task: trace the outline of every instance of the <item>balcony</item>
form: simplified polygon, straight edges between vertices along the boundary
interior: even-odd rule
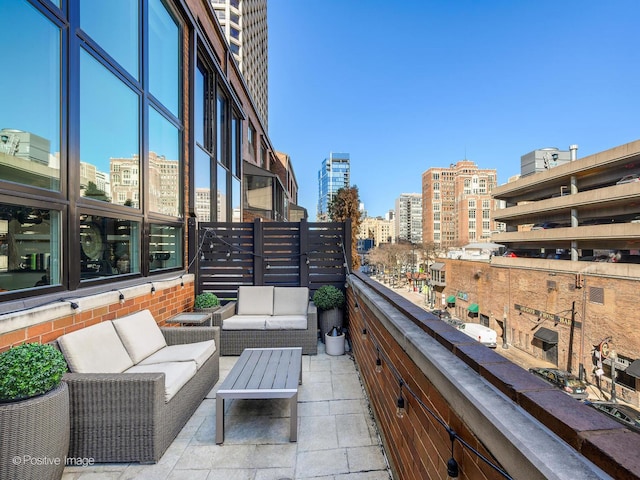
[[[101,477],[178,478],[212,475],[216,478],[308,478],[315,477],[388,479],[390,470],[396,479],[446,478],[453,457],[460,478],[640,478],[640,462],[635,454],[640,447],[640,436],[530,375],[524,369],[474,341],[392,291],[360,274],[349,275],[347,315],[353,352],[344,356],[304,356],[302,385],[300,389],[298,442],[288,442],[288,414],[284,406],[273,401],[231,402],[228,406],[225,444],[215,445],[215,387],[157,465],[115,464],[66,468],[65,478],[77,478],[94,473]],[[221,358],[221,382],[228,371],[237,357]],[[401,397],[404,410],[402,417],[395,415]]]

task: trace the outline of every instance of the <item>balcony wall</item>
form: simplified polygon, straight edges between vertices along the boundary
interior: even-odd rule
[[[362,274],[356,273],[350,276],[348,295],[348,316],[353,350],[395,476],[404,480],[431,478],[447,478],[447,462],[451,456],[450,428],[455,432],[453,455],[459,466],[460,478],[563,478],[640,478],[640,461],[636,454],[640,446],[640,436],[533,376],[497,353],[477,343],[404,298]],[[396,402],[401,391],[405,399],[406,415],[402,418],[396,417]],[[382,372],[375,371],[377,357],[381,359]]]

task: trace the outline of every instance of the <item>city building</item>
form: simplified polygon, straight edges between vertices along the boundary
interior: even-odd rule
[[[385,243],[395,243],[396,239],[395,231],[395,222],[379,217],[363,217],[360,224],[358,239],[373,239],[374,247]]]
[[[491,232],[498,230],[492,214],[496,207],[496,203],[491,194],[497,183],[497,173],[495,169],[481,169],[472,161],[464,160],[445,168],[433,167],[422,173],[422,204],[423,212],[422,237],[424,242],[436,244],[444,248],[460,247],[473,242],[490,241]]]
[[[403,193],[396,199],[395,206],[395,230],[398,241],[403,241],[415,244],[422,244],[422,224],[423,220],[422,209],[422,195],[418,193]]]
[[[268,36],[267,13],[267,0],[211,0],[211,3],[229,46],[230,51],[238,64],[265,129],[268,129]]]
[[[328,158],[324,159],[321,167],[318,173],[318,193],[317,216],[317,221],[329,221],[328,211],[328,207],[331,201],[339,189],[350,187],[350,157],[348,153],[337,153],[331,152]]]

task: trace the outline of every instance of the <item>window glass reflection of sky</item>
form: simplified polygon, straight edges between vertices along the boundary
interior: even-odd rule
[[[115,76],[101,65],[86,52],[81,49],[80,76],[80,161],[92,164],[100,171],[108,174],[110,170],[110,158],[131,158],[140,152],[138,129],[139,119],[138,96]]]
[[[149,90],[168,110],[178,117],[179,71],[179,51],[180,43],[179,30],[177,25],[160,0],[149,0]]]
[[[0,1],[3,21],[0,30],[0,44],[5,47],[3,51],[4,66],[0,75],[0,92],[2,92],[2,101],[0,105],[0,128],[15,129],[37,134],[50,142],[50,153],[60,152],[60,30],[42,15],[26,1]]]
[[[80,0],[80,26],[86,32],[110,55],[118,62],[135,78],[139,79],[138,58],[138,37],[139,30],[138,13],[139,9],[138,2],[134,0],[108,0],[110,1]]]

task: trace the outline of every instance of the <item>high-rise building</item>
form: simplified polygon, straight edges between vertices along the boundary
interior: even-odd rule
[[[395,229],[397,237],[399,241],[405,241],[416,244],[422,244],[422,196],[418,193],[403,193],[396,201]]]
[[[360,224],[358,238],[361,239],[373,239],[375,247],[386,243],[395,243],[395,224],[393,221],[379,217],[364,217]]]
[[[267,15],[267,0],[211,0],[212,7],[224,32],[234,58],[238,64],[242,73],[265,128],[268,129],[268,38]]]
[[[323,160],[321,168],[318,173],[318,180],[319,192],[317,210],[317,221],[328,221],[328,205],[339,189],[350,187],[350,158],[348,153],[335,153],[331,152],[329,157]]]
[[[490,241],[491,232],[496,229],[492,213],[496,207],[491,195],[497,181],[497,173],[495,169],[481,169],[472,161],[464,160],[451,165],[447,168],[430,168],[422,174],[423,223],[422,228],[424,242],[437,244],[443,247],[460,247],[472,242]]]

